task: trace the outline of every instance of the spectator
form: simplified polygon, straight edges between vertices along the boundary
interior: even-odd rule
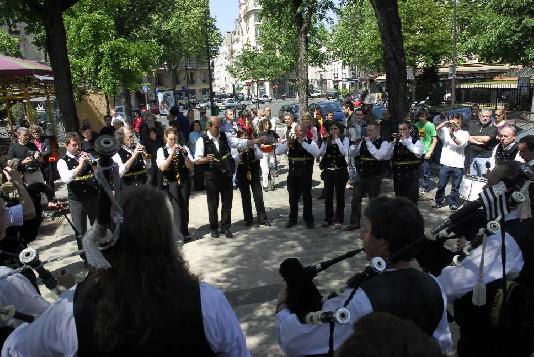
[[[195,119],[194,116],[194,111],[193,109],[189,109],[187,112],[187,118],[190,125],[191,126]]]
[[[147,146],[146,142],[147,142],[150,135],[151,128],[156,134],[156,140],[159,148],[164,145],[163,136],[163,127],[161,123],[157,121],[154,115],[148,113],[145,118],[145,122],[142,127],[140,134],[140,141],[142,145]]]
[[[529,136],[522,137],[519,141],[519,154],[522,159],[530,166],[534,166],[534,135],[527,135]]]
[[[120,121],[121,122],[124,124],[126,124],[125,120],[122,116],[117,113],[116,109],[111,109],[110,113],[112,118],[111,122],[111,126],[112,124],[117,130],[117,128],[115,125],[115,123]]]
[[[437,141],[436,135],[437,135],[434,124],[428,120],[429,114],[427,109],[423,109],[419,111],[418,120],[415,125],[419,133],[419,136],[423,143],[424,149],[424,159],[421,166],[422,172],[422,183],[420,189],[420,196],[422,196],[431,189],[431,160]]]
[[[485,175],[487,170],[486,163],[490,161],[497,134],[497,127],[491,123],[491,111],[485,109],[481,114],[480,118],[478,121],[471,123],[469,130],[469,154],[470,158],[469,167],[469,171],[470,175],[479,176]]]
[[[497,165],[502,163],[505,161],[518,161],[523,162],[523,159],[520,157],[518,144],[515,139],[516,139],[516,131],[515,127],[511,126],[507,126],[502,129],[500,138],[498,143],[492,151],[492,155],[490,161],[490,165],[488,169],[493,169]]]
[[[236,130],[234,126],[234,111],[231,109],[227,109],[225,113],[225,120],[222,122],[220,130],[225,133],[231,136],[235,136],[236,134]]]
[[[104,125],[101,130],[100,129],[99,135],[109,135],[113,136],[114,135],[115,129],[113,125],[112,124],[112,119],[111,115],[107,114],[104,117]]]
[[[90,126],[83,126],[81,129],[81,134],[83,139],[81,145],[81,150],[89,153],[94,154],[94,145],[96,137],[94,135],[93,137],[93,132]]]
[[[395,124],[392,119],[391,116],[392,116],[390,112],[386,110],[383,114],[382,119],[380,122],[381,132],[381,136],[383,140],[389,141],[391,138],[392,134],[396,131]]]
[[[45,182],[53,189],[54,189],[51,167],[49,160],[49,157],[52,151],[49,139],[42,139],[43,131],[42,127],[35,125],[31,125],[29,129],[33,139],[32,142],[36,146],[40,156],[38,160],[40,165],[41,172],[43,176]]]
[[[132,123],[132,128],[137,138],[139,138],[140,134],[141,128],[144,122],[143,118],[141,117],[141,113],[139,110],[135,110],[134,113],[134,117]]]
[[[207,109],[203,108],[201,109],[200,110],[200,119],[201,127],[202,131],[206,132],[208,125],[208,118],[206,114],[206,110]]]
[[[497,140],[500,140],[502,130],[507,127],[513,127],[513,124],[506,119],[506,111],[503,109],[497,109],[495,113],[494,120],[494,124],[497,128]]]
[[[9,160],[13,160],[15,159],[19,161],[18,165],[18,170],[23,174],[24,182],[28,185],[34,182],[45,182],[40,168],[39,158],[41,157],[39,151],[33,142],[30,142],[30,136],[29,129],[24,127],[19,127],[17,130],[17,141],[12,143],[8,149],[7,158]]]

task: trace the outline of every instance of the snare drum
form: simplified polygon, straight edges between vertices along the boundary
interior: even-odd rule
[[[474,201],[478,199],[479,195],[483,190],[484,186],[487,184],[487,179],[483,177],[469,175],[465,175],[462,180],[459,192],[460,198],[469,201]]]

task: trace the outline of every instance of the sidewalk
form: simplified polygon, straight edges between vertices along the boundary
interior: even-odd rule
[[[195,241],[184,246],[182,251],[192,271],[200,275],[202,280],[215,285],[225,292],[239,319],[247,340],[248,346],[254,356],[283,356],[276,339],[274,311],[278,292],[284,283],[278,273],[279,264],[287,257],[298,257],[306,265],[329,259],[361,246],[359,231],[348,232],[320,227],[324,214],[324,200],[316,200],[321,190],[320,172],[315,165],[313,188],[313,210],[316,228],[312,230],[306,229],[300,217],[298,225],[288,230],[284,229],[289,212],[287,191],[285,186],[287,167],[287,162],[282,158],[280,175],[277,179],[277,190],[263,194],[268,217],[272,223],[271,227],[263,226],[248,228],[244,224],[239,191],[234,189],[232,216],[234,239],[227,239],[222,236],[218,239],[210,239],[206,198],[204,192],[193,192],[190,202],[190,229]],[[72,231],[64,218],[56,230],[40,236],[32,245],[39,250],[41,259],[76,251],[77,247],[72,236]],[[363,270],[366,258],[361,254],[336,265],[316,277],[316,283],[323,294],[345,282],[353,273]],[[450,214],[449,208],[431,209],[432,201],[422,201],[419,206],[425,218],[427,227],[435,226]],[[46,266],[57,275],[65,270],[67,276],[79,273],[84,266],[78,257],[72,257]],[[381,192],[393,197],[392,181],[386,178]],[[345,217],[349,217],[352,191],[347,190]],[[67,193],[63,187],[58,193],[59,198]],[[48,296],[43,286],[44,296]],[[67,281],[73,283],[71,276]]]

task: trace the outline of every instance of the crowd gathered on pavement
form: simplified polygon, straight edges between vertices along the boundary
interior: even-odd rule
[[[441,356],[454,350],[446,306],[454,304],[454,317],[461,330],[456,349],[459,356],[525,356],[534,351],[533,332],[534,301],[533,186],[528,179],[521,188],[527,208],[511,205],[502,218],[503,230],[488,233],[456,267],[446,264],[432,274],[413,268],[411,263],[419,254],[414,245],[425,236],[425,225],[417,204],[421,200],[433,200],[433,211],[449,206],[450,214],[462,213],[462,203],[476,201],[484,189],[520,175],[534,166],[534,135],[520,135],[520,128],[507,118],[505,109],[491,111],[472,105],[470,117],[442,112],[433,118],[425,107],[407,118],[394,118],[387,111],[382,118],[374,118],[368,108],[343,101],[344,120],[334,120],[334,112],[301,113],[299,122],[288,111],[280,118],[273,117],[269,105],[260,110],[226,110],[222,116],[208,116],[203,109],[197,121],[193,111],[180,106],[170,107],[166,127],[150,112],[135,111],[131,122],[112,110],[99,131],[85,123],[79,132],[67,132],[64,141],[67,154],[57,160],[57,175],[67,188],[67,201],[79,251],[87,249],[91,228],[99,213],[99,184],[96,177],[100,155],[98,137],[113,136],[119,145],[112,158],[121,181],[120,218],[115,221],[116,237],[100,251],[109,268],[96,267],[88,256],[81,253],[89,272],[85,280],[65,292],[52,304],[42,298],[32,269],[22,270],[12,264],[13,256],[36,238],[44,206],[57,207],[54,190],[55,170],[48,157],[57,153],[39,126],[19,127],[5,159],[0,220],[0,256],[0,309],[11,305],[18,314],[33,316],[34,322],[24,323],[14,315],[0,321],[2,356],[149,355],[177,354],[191,356],[246,356],[250,355],[237,317],[222,292],[191,273],[174,243],[180,239],[185,245],[193,241],[188,219],[198,208],[189,207],[191,191],[205,191],[211,239],[234,238],[231,213],[234,191],[239,189],[245,226],[271,226],[263,195],[281,187],[277,180],[286,168],[289,214],[284,229],[291,229],[299,223],[299,204],[305,229],[315,229],[318,225],[313,213],[312,174],[318,168],[323,185],[319,198],[324,204],[321,228],[359,232],[368,261],[381,257],[388,263],[384,272],[362,279],[350,279],[345,289],[322,304],[322,312],[346,313],[349,322],[325,318],[315,325],[306,322],[292,310],[290,282],[279,294],[275,316],[279,345],[290,356],[324,355],[353,356]],[[393,182],[394,198],[387,196],[382,184],[388,176]],[[507,307],[506,316],[495,320],[495,313],[495,301]],[[487,285],[483,304],[476,304],[480,284]],[[349,214],[345,220],[346,190],[352,191]],[[503,298],[503,269],[511,288]],[[437,185],[431,180],[439,163]],[[14,190],[18,199],[8,200]]]

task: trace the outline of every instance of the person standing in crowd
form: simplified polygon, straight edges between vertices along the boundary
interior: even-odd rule
[[[96,138],[93,134],[94,134],[91,127],[87,125],[86,125],[81,128],[82,141],[82,145],[81,150],[89,153],[94,154],[94,146]]]
[[[161,142],[161,146],[163,146],[163,127],[161,123],[157,121],[154,115],[148,112],[145,117],[143,126],[141,127],[140,136],[140,143],[145,146],[150,134],[149,133],[150,129],[154,129],[157,135],[157,142]]]
[[[115,127],[116,122],[122,122],[122,124],[126,125],[125,119],[115,110],[117,109],[111,109],[110,114],[112,118],[111,123],[111,125]]]
[[[44,182],[44,180],[40,167],[39,159],[41,158],[40,152],[33,142],[30,141],[30,136],[29,129],[25,127],[19,127],[17,130],[17,141],[12,142],[8,150],[7,157],[8,160],[19,160],[18,168],[23,174],[24,182],[28,185],[34,182]]]
[[[527,163],[530,167],[534,166],[534,135],[529,135],[521,138],[518,145],[519,153],[520,156],[526,164]]]
[[[395,125],[392,119],[392,116],[390,112],[386,110],[383,114],[382,118],[380,122],[381,134],[381,138],[386,141],[390,140],[391,137],[395,131]]]
[[[451,181],[451,192],[449,198],[449,207],[453,212],[458,208],[460,184],[462,180],[465,157],[464,152],[467,144],[469,133],[462,129],[462,114],[456,113],[450,121],[444,122],[438,125],[437,129],[440,139],[443,144],[440,160],[440,166],[438,187],[435,197],[435,202],[432,208],[440,208],[445,206],[445,188],[450,178]]]
[[[367,136],[361,141],[356,144],[351,146],[349,150],[349,156],[355,159],[355,165],[358,173],[359,179],[354,186],[351,207],[351,214],[350,223],[346,228],[347,232],[360,228],[361,212],[361,203],[364,194],[368,194],[370,200],[380,194],[380,190],[384,171],[384,161],[389,159],[390,144],[380,138],[380,127],[378,123],[374,122],[367,123]]]
[[[267,192],[269,191],[269,175],[271,168],[275,166],[275,155],[273,151],[269,152],[264,152],[262,157],[260,160],[261,174],[262,178],[261,183],[264,191]],[[272,129],[271,125],[271,121],[267,119],[263,119],[259,124],[258,129],[258,136],[267,138],[268,144],[273,144],[279,141],[279,135]]]
[[[113,125],[112,124],[112,116],[108,114],[104,115],[104,125],[101,130],[100,129],[99,135],[108,135],[113,136],[115,131],[115,129]]]
[[[194,111],[193,109],[189,109],[187,112],[187,117],[190,127],[191,127],[193,122],[195,121],[194,115]]]
[[[366,126],[364,114],[362,110],[358,109],[355,112],[354,108],[354,104],[350,101],[346,101],[343,105],[343,111],[345,115],[346,119],[346,131],[349,139],[350,145],[357,145],[361,142],[362,138],[366,136]],[[356,166],[353,158],[349,156],[348,159],[348,166],[349,178],[348,182],[351,187],[355,185],[358,179]]]
[[[505,126],[501,131],[499,138],[499,144],[496,145],[492,152],[492,155],[489,162],[489,169],[493,168],[499,163],[506,161],[523,161],[519,154],[519,146],[517,141],[516,143],[516,131],[515,127],[511,126]]]
[[[331,111],[329,111],[326,116],[326,122],[328,123],[332,121],[334,121],[334,113]]]
[[[240,191],[243,211],[246,227],[254,225],[251,201],[251,190],[260,226],[261,225],[270,226],[266,213],[264,203],[261,182],[261,176],[260,161],[265,156],[256,144],[251,148],[246,147],[240,150],[238,157],[236,174],[237,178],[237,184]],[[242,138],[246,135],[239,130],[237,137]]]
[[[425,193],[431,190],[431,159],[437,143],[436,132],[434,124],[428,120],[429,116],[428,110],[423,109],[418,112],[418,120],[415,125],[419,133],[419,136],[423,143],[424,147],[424,152],[423,161],[421,167],[422,182],[420,188],[420,196],[424,197]]]
[[[320,110],[321,109],[317,107],[314,111],[313,116],[313,121],[315,122],[315,126],[318,137],[318,144],[319,146],[322,142],[323,138],[328,135],[327,125],[326,120],[322,115]]]
[[[315,157],[319,155],[319,149],[313,140],[305,138],[304,128],[300,123],[294,126],[294,138],[285,141],[276,147],[275,151],[276,155],[288,153],[289,167],[289,172],[287,178],[287,189],[289,193],[289,199],[290,213],[288,222],[285,228],[290,228],[298,223],[298,202],[302,197],[303,205],[303,218],[306,224],[306,228],[310,229],[314,229],[314,219],[312,211],[312,198],[311,194],[313,167]]]
[[[283,116],[284,122],[286,126],[282,140],[288,140],[292,138],[294,138],[295,131],[295,127],[297,124],[294,120],[294,118],[292,114],[288,112],[285,112]]]
[[[148,171],[147,184],[148,184],[161,189],[162,187],[162,176],[161,172],[158,167],[156,162],[157,154],[157,150],[163,146],[163,139],[159,137],[159,131],[155,128],[148,128],[148,133],[142,144],[145,148],[147,159],[146,157]],[[150,161],[150,164],[147,162]]]
[[[40,167],[40,170],[43,176],[44,182],[54,191],[55,191],[53,175],[51,164],[49,161],[50,153],[51,155],[52,150],[49,139],[42,139],[43,131],[42,127],[35,125],[31,125],[29,129],[30,133],[32,137],[32,141],[39,153],[39,157],[38,159]]]
[[[85,280],[67,291],[34,322],[22,326],[11,334],[4,346],[4,353],[11,356],[100,356],[105,355],[122,356],[145,355],[224,356],[249,357],[246,341],[236,316],[223,293],[212,285],[199,281],[198,277],[190,272],[185,261],[177,249],[173,249],[176,243],[172,223],[172,217],[165,194],[146,185],[133,188],[126,188],[120,203],[123,209],[124,220],[120,225],[120,234],[115,244],[102,251],[102,259],[110,263],[111,269],[92,268]]]
[[[359,319],[372,312],[388,312],[398,317],[412,321],[429,336],[433,336],[438,342],[443,352],[449,352],[452,347],[452,340],[447,321],[447,301],[437,281],[430,275],[410,266],[414,253],[414,249],[408,249],[410,244],[424,236],[424,219],[415,205],[405,198],[395,198],[379,197],[370,201],[365,213],[367,224],[362,236],[364,250],[368,261],[378,256],[390,262],[385,271],[363,281],[357,278],[363,274],[358,273],[348,281],[348,286],[343,293],[326,301],[322,307],[322,311],[335,311],[344,306],[349,311],[347,323],[341,324],[336,322],[332,325],[328,323],[313,325],[301,323],[295,313],[289,310],[286,303],[288,290],[281,290],[276,310],[276,321],[278,340],[283,351],[292,356],[317,355],[326,355],[329,349],[330,331],[332,331],[332,342],[334,351],[352,335],[354,325]]]
[[[195,165],[205,165],[204,172],[204,185],[206,190],[206,194],[209,214],[209,220],[212,238],[219,238],[219,232],[218,212],[219,202],[219,198],[222,202],[221,213],[221,230],[227,238],[232,238],[233,234],[231,230],[231,213],[233,193],[232,176],[235,169],[232,166],[234,162],[231,156],[230,148],[242,148],[263,143],[262,139],[249,140],[243,139],[238,139],[220,132],[221,119],[212,115],[209,121],[207,134],[203,135],[201,139],[197,141],[195,151]]]
[[[313,123],[313,119],[310,113],[304,113],[302,116],[302,124],[304,132],[305,138],[308,139],[312,140],[316,143],[318,144],[318,134],[317,129]]]
[[[145,159],[144,154],[147,154],[143,145],[136,143],[134,133],[131,129],[125,128],[124,127],[115,132],[115,136],[121,145],[117,153],[113,156],[113,160],[119,165],[119,173],[125,185],[139,185],[147,183],[147,166],[149,165]]]
[[[534,343],[532,336],[532,322],[522,323],[521,319],[533,321],[528,304],[532,302],[532,295],[530,291],[534,288],[533,269],[534,246],[532,242],[532,233],[534,229],[534,218],[520,219],[518,209],[511,209],[505,216],[504,233],[499,231],[486,237],[483,243],[475,247],[463,260],[459,266],[448,266],[444,268],[438,278],[450,303],[454,303],[454,318],[460,329],[460,338],[457,344],[458,356],[527,356],[533,351]],[[488,186],[494,185],[506,178],[514,177],[521,174],[520,164],[515,161],[504,161],[487,173]],[[484,296],[485,304],[478,306],[474,305],[475,291],[479,290],[480,284],[484,285]],[[505,270],[507,294],[503,295],[503,270]],[[502,262],[502,248],[505,252],[505,263]]]
[[[499,109],[495,111],[494,120],[494,124],[497,128],[497,140],[500,140],[501,135],[501,131],[505,128],[510,127],[515,127],[512,123],[507,120],[506,115],[506,110],[503,109]]]
[[[236,131],[234,125],[234,113],[232,109],[227,109],[225,113],[225,120],[222,122],[220,130],[224,133],[231,136],[235,136],[236,135]]]
[[[480,109],[478,105],[477,104],[473,104],[470,109],[470,117],[468,121],[467,119],[463,125],[462,130],[469,130],[469,129],[473,123],[475,123],[479,122],[480,118]]]
[[[409,123],[404,121],[398,125],[398,132],[393,134],[393,141],[390,146],[390,154],[392,167],[394,190],[396,197],[404,197],[408,199],[412,202],[417,205],[419,194],[419,168],[424,149],[422,141],[418,138],[413,138],[410,134],[410,130]]]
[[[87,218],[92,225],[96,217],[97,203],[98,184],[94,176],[93,165],[95,160],[90,153],[81,151],[81,138],[79,134],[74,132],[68,132],[65,137],[66,155],[58,161],[57,168],[61,179],[67,186],[67,195],[72,222],[75,229],[76,239],[79,250],[83,249],[82,242],[82,238],[87,230]]]
[[[191,125],[191,130],[189,138],[189,150],[194,158],[195,155],[196,142],[201,138],[204,133],[201,129],[201,124],[199,120],[194,120]],[[203,171],[204,167],[201,165],[194,165],[193,183],[193,187],[195,191],[200,191],[204,190],[204,176]]]
[[[345,158],[347,156],[349,147],[349,139],[343,136],[343,127],[341,123],[333,121],[328,123],[328,133],[323,138],[319,152],[321,159],[319,166],[322,171],[322,176],[324,181],[325,215],[325,219],[322,224],[323,228],[334,224],[336,229],[340,229],[344,222],[345,198],[345,190],[348,178],[347,164]],[[334,214],[333,202],[334,200],[334,192],[336,200],[336,209]]]
[[[237,127],[246,134],[247,139],[251,139],[253,135],[254,129],[252,122],[251,114],[250,111],[249,111],[245,109],[240,113],[240,117],[237,123]]]
[[[472,122],[469,129],[469,144],[468,146],[470,159],[469,166],[469,175],[482,176],[486,174],[487,168],[486,163],[490,161],[497,134],[497,128],[491,122],[491,111],[485,109],[481,114],[480,119],[475,122]]]
[[[208,128],[208,119],[205,108],[201,108],[199,114],[200,114],[200,118],[199,120],[201,124],[201,128],[203,132],[206,132]]]
[[[192,240],[188,227],[189,221],[189,200],[191,188],[191,183],[189,175],[190,171],[193,167],[194,161],[193,157],[186,146],[183,146],[178,143],[178,132],[173,127],[165,129],[164,135],[166,145],[158,149],[156,163],[163,176],[163,187],[168,193],[173,210],[175,227],[183,236],[183,240],[184,244],[191,242]]]

